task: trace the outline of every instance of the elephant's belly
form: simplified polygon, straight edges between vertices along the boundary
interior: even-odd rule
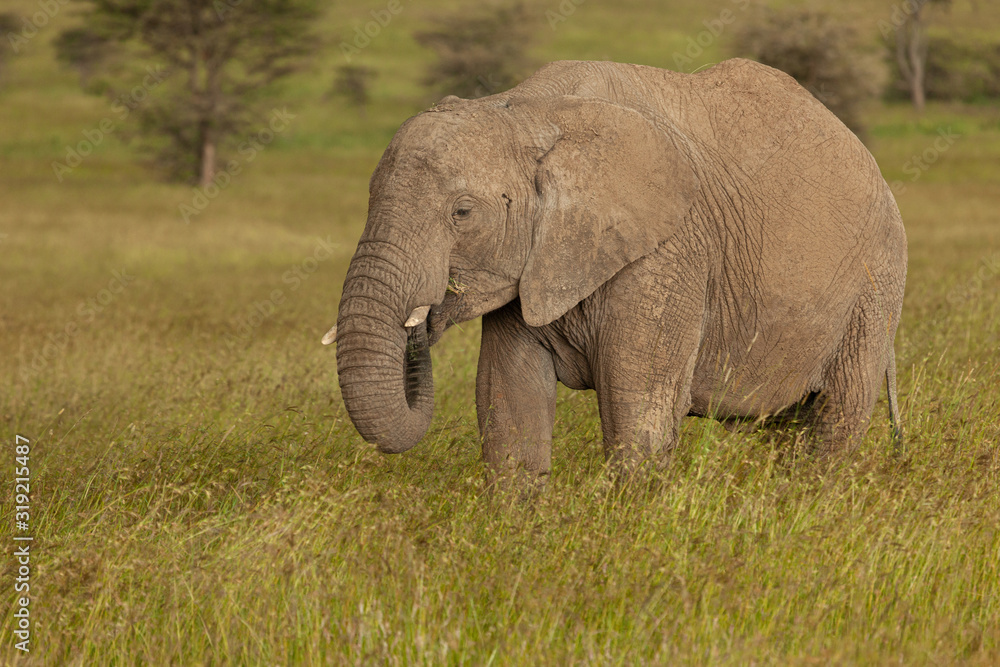
[[[775,414],[822,388],[821,370],[811,373],[788,373],[781,376],[754,372],[751,368],[738,366],[727,373],[713,373],[709,376],[696,373],[692,385],[692,402],[689,414],[697,416],[709,416],[721,419],[737,417],[757,417]]]
[[[692,380],[692,413],[724,417],[770,415],[778,412],[814,392],[822,390],[824,373],[841,345],[852,310],[868,281],[865,269],[858,261],[844,261],[839,271],[813,269],[831,261],[824,253],[839,259],[848,255],[843,248],[810,247],[796,254],[782,244],[765,249],[760,277],[755,281],[742,281],[734,277],[714,281],[720,288],[709,296],[701,343]],[[809,279],[810,271],[824,276],[823,280]]]
[[[772,415],[799,401],[811,393],[821,390],[824,371],[839,345],[841,332],[821,331],[808,327],[796,332],[783,327],[779,330],[772,328],[740,338],[740,342],[727,345],[704,345],[700,351],[692,381],[690,414],[723,418]]]

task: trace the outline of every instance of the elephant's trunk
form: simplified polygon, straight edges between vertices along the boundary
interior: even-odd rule
[[[427,432],[433,411],[433,376],[426,321],[411,327],[402,326],[407,317],[408,296],[403,292],[408,282],[400,265],[362,245],[352,260],[344,287],[337,324],[337,357],[339,381],[343,400],[354,425],[366,441],[375,443],[383,453],[400,453],[412,448]]]

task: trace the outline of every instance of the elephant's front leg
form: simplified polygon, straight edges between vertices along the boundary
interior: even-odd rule
[[[688,325],[668,327],[664,325],[629,331],[627,326],[615,326],[608,337],[617,344],[602,351],[596,386],[603,434],[605,457],[615,478],[625,482],[643,467],[661,468],[669,461],[669,457],[677,442],[680,424],[691,408],[691,389],[700,333],[699,328]],[[620,317],[617,322],[628,322]]]
[[[603,386],[598,392],[605,456],[614,477],[620,481],[626,481],[646,466],[659,469],[667,463],[678,438],[679,425],[690,407],[690,379],[681,377],[652,379],[650,390],[645,391],[620,383]]]
[[[551,444],[556,402],[556,375],[552,356],[527,329],[516,308],[508,306],[482,316],[482,339],[476,390],[477,411],[488,484],[512,485],[527,489],[544,485],[551,471]]]

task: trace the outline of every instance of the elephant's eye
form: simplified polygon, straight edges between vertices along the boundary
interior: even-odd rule
[[[466,205],[462,205],[456,208],[452,216],[456,220],[463,220],[468,218],[471,213],[471,209]]]

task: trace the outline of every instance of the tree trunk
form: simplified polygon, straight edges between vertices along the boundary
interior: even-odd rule
[[[212,183],[215,175],[216,165],[216,146],[213,134],[210,130],[205,130],[201,136],[200,176],[199,183],[202,188]]]
[[[924,33],[921,15],[922,5],[918,7],[896,31],[896,56],[901,75],[909,90],[912,103],[918,112],[923,112],[925,105],[926,48],[924,42]]]
[[[923,113],[925,106],[925,93],[924,70],[924,65],[919,59],[913,62],[914,77],[914,81],[911,87],[911,100],[915,109],[919,113]]]

